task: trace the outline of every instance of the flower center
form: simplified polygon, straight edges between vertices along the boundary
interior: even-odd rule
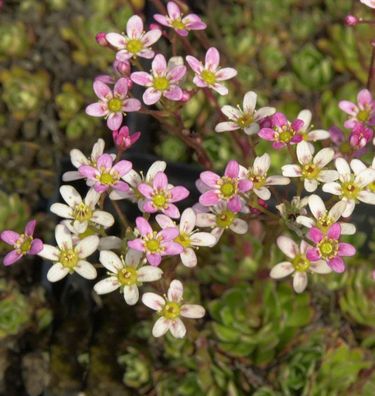
[[[179,244],[185,249],[191,246],[191,241],[189,236],[187,233],[181,232],[175,239],[174,241]]]
[[[123,286],[129,286],[137,283],[137,272],[136,268],[130,267],[123,267],[117,274],[118,279],[119,283]]]
[[[361,190],[357,185],[352,182],[344,182],[342,185],[342,192],[343,196],[349,199],[356,199]]]
[[[108,109],[112,112],[116,113],[117,112],[121,112],[123,104],[122,100],[118,98],[113,98],[108,101]]]
[[[59,262],[64,266],[62,267],[68,268],[71,272],[75,268],[79,260],[79,258],[75,250],[73,249],[62,249],[61,251],[60,249]]]
[[[224,199],[229,199],[233,197],[237,192],[237,184],[238,184],[237,180],[230,178],[224,176],[224,177],[221,178],[220,183],[220,190],[221,194]]]
[[[251,172],[249,175],[248,173],[248,178],[252,181],[255,189],[259,189],[264,186],[266,178],[264,177],[266,176],[257,175],[253,174],[252,176]]]
[[[319,168],[315,165],[312,163],[311,163],[303,166],[302,173],[303,177],[310,180],[312,179],[316,179],[318,176],[320,172],[320,168]]]
[[[330,226],[334,223],[333,219],[326,213],[320,217],[317,222],[318,227],[323,231],[327,231]]]
[[[132,39],[127,42],[127,50],[134,55],[140,52],[143,48],[143,43],[138,39]]]
[[[366,109],[362,109],[364,110],[360,110],[357,114],[357,119],[361,122],[363,122],[368,121],[370,114],[370,110]]]
[[[33,237],[29,236],[24,235],[26,234],[21,234],[19,238],[15,244],[15,248],[19,250],[21,252],[19,253],[25,254],[31,249],[31,245],[33,240]]]
[[[117,180],[114,176],[114,175],[108,172],[104,172],[102,173],[101,173],[98,179],[101,184],[106,185],[110,185],[114,184]]]
[[[284,143],[289,143],[292,138],[294,135],[294,131],[287,125],[286,125],[282,127],[281,130],[278,135],[278,140]]]
[[[152,201],[157,208],[162,208],[162,209],[166,207],[168,202],[168,198],[164,192],[158,192],[158,193],[154,195],[153,194]]]
[[[306,257],[305,255],[299,254],[301,255],[297,255],[292,261],[292,264],[296,271],[303,272],[304,272],[308,270],[310,266],[310,262]]]
[[[171,25],[174,29],[181,30],[185,29],[186,26],[185,25],[180,18],[178,19],[176,19],[171,22]]]
[[[206,85],[214,85],[216,82],[216,77],[215,73],[209,70],[206,69],[202,71],[200,77],[201,75],[202,80],[208,84]]]
[[[155,236],[145,242],[146,249],[151,253],[157,253],[161,251],[160,239],[157,239],[155,234]]]
[[[80,203],[74,207],[73,211],[73,215],[74,219],[79,221],[81,222],[90,220],[92,216],[92,209],[88,206],[82,202]]]
[[[164,91],[168,89],[170,87],[170,83],[168,79],[166,77],[162,76],[163,77],[154,77],[153,82],[153,86],[156,90],[160,91]]]
[[[375,181],[374,181],[367,186],[367,187],[371,192],[375,192]]]
[[[236,122],[239,127],[244,128],[250,126],[254,121],[253,115],[249,113],[245,113],[240,117],[238,118]]]
[[[216,215],[216,224],[221,228],[227,229],[232,223],[235,217],[235,214],[232,212],[228,210],[223,210],[222,212]]]
[[[175,319],[179,317],[181,309],[179,304],[176,302],[167,302],[164,307],[161,313],[162,315],[163,316],[168,319]]]
[[[322,257],[326,259],[334,258],[337,254],[338,248],[338,241],[333,239],[328,239],[328,237],[324,237],[320,243],[317,246],[319,250]]]

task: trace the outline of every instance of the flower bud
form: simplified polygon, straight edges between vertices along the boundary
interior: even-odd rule
[[[349,26],[356,26],[358,24],[359,20],[356,16],[352,15],[347,15],[344,20],[346,25]]]
[[[121,75],[124,76],[129,76],[129,75],[131,71],[131,66],[129,62],[127,61],[123,61],[115,60],[113,63],[113,69]]]
[[[124,126],[118,130],[113,131],[113,140],[117,148],[123,151],[124,151],[128,149],[140,138],[141,134],[141,132],[135,132],[134,134],[130,135],[128,126]]]
[[[106,39],[106,33],[104,32],[99,32],[96,36],[96,40],[99,45],[103,47],[105,47],[109,46],[109,44]]]

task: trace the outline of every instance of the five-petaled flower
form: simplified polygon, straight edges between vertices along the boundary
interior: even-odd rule
[[[375,101],[372,96],[369,90],[363,89],[358,93],[357,100],[357,104],[346,100],[340,101],[339,104],[340,109],[349,115],[349,119],[345,121],[344,126],[351,129],[358,123],[362,123],[366,125],[373,126],[375,125]]]
[[[200,61],[194,57],[189,55],[185,58],[195,75],[193,81],[195,85],[202,88],[207,87],[213,89],[221,95],[228,95],[228,90],[221,82],[232,78],[237,75],[237,71],[232,68],[219,68],[220,59],[220,55],[217,49],[213,47],[208,49],[205,58],[205,65]]]
[[[95,80],[93,86],[95,93],[99,99],[98,102],[91,104],[86,107],[86,113],[91,116],[98,117],[103,117],[107,118],[107,125],[110,130],[118,130],[122,124],[123,118],[123,114],[127,112],[132,112],[140,110],[141,104],[139,100],[134,98],[127,98],[128,88],[128,83],[126,78],[120,78],[115,84],[113,90],[106,84],[99,80]]]
[[[152,229],[148,221],[142,217],[137,217],[136,222],[137,231],[140,233],[140,237],[128,242],[128,246],[133,249],[141,252],[145,252],[147,260],[151,265],[156,266],[160,265],[162,256],[180,255],[183,250],[182,246],[173,240],[178,236],[179,232],[176,227],[169,227],[157,232]]]
[[[126,160],[122,160],[113,165],[113,157],[108,154],[102,154],[97,161],[96,166],[84,165],[80,166],[79,171],[87,180],[90,185],[92,185],[96,192],[102,193],[108,190],[109,188],[125,192],[129,190],[129,185],[120,179],[130,171],[132,167],[132,163]]]
[[[4,258],[3,262],[6,267],[13,264],[17,261],[21,259],[25,255],[35,255],[39,253],[43,248],[43,242],[39,239],[33,237],[36,225],[36,220],[31,220],[26,224],[24,232],[21,234],[11,230],[4,230],[0,235],[0,239],[7,244],[12,246],[13,250],[7,253]]]
[[[223,106],[221,110],[230,121],[222,122],[216,125],[215,130],[217,132],[234,131],[242,128],[247,135],[252,135],[257,133],[260,127],[259,122],[266,117],[273,115],[276,110],[272,107],[265,107],[255,110],[257,99],[257,93],[250,91],[245,94],[243,101],[243,110],[238,106],[237,108],[227,105]]]
[[[206,29],[206,25],[201,19],[198,15],[192,13],[185,16],[181,13],[180,9],[176,3],[171,1],[167,3],[167,7],[168,15],[165,16],[160,14],[156,14],[153,16],[156,21],[162,25],[173,28],[178,35],[183,36],[187,36],[190,30],[202,30]]]
[[[174,65],[169,62],[167,67],[166,58],[161,54],[157,54],[152,62],[152,70],[151,74],[141,71],[132,73],[131,77],[132,81],[139,85],[147,87],[147,88],[143,95],[143,100],[145,104],[150,105],[154,104],[159,101],[162,96],[173,101],[178,101],[182,99],[183,93],[182,89],[178,85],[179,81],[183,78],[186,72],[186,66],[182,65]]]
[[[126,31],[126,35],[115,33],[107,33],[106,40],[115,48],[119,50],[116,55],[116,59],[120,61],[126,61],[131,58],[140,57],[150,59],[154,57],[154,51],[149,47],[158,41],[162,34],[161,30],[157,29],[151,30],[147,32],[144,32],[144,27],[142,19],[138,15],[134,15],[127,21]]]
[[[152,333],[154,337],[159,337],[164,335],[169,330],[175,338],[183,338],[186,333],[186,328],[180,317],[197,319],[201,318],[205,315],[205,311],[202,306],[194,304],[183,304],[183,286],[181,282],[177,280],[173,280],[170,284],[167,294],[164,298],[155,293],[145,293],[142,297],[142,302],[148,307],[156,311],[160,317],[158,319],[153,326]]]
[[[284,236],[280,236],[277,240],[277,244],[280,249],[291,261],[284,261],[277,264],[273,267],[270,273],[271,278],[276,279],[280,279],[292,274],[293,278],[293,288],[298,293],[302,293],[306,288],[308,281],[307,271],[308,272],[323,274],[331,273],[331,269],[324,260],[310,261],[307,257],[307,250],[312,247],[302,240],[299,247],[291,238]]]
[[[345,264],[342,257],[355,255],[356,249],[350,243],[344,243],[339,241],[341,234],[341,228],[340,224],[336,223],[329,227],[326,233],[315,227],[310,228],[307,237],[315,243],[316,247],[307,249],[306,257],[311,261],[325,260],[329,266],[334,272],[341,273],[345,271]]]
[[[139,292],[138,287],[144,282],[152,282],[160,279],[163,273],[163,271],[159,268],[148,265],[143,266],[139,266],[143,253],[130,249],[129,249],[126,254],[125,258],[120,258],[114,253],[110,251],[104,250],[100,252],[100,262],[108,271],[108,277],[95,284],[94,289],[98,294],[106,294],[118,289],[123,293],[125,301],[128,305],[132,305],[136,304],[139,298]]]
[[[216,205],[220,202],[224,201],[227,202],[228,209],[234,212],[240,212],[243,205],[240,194],[249,191],[253,185],[252,181],[244,178],[240,178],[240,169],[239,165],[236,161],[232,160],[228,162],[228,163],[225,169],[224,176],[221,177],[215,173],[210,171],[205,171],[200,174],[200,179],[208,189],[208,190],[201,195],[199,199],[200,204],[204,206],[209,206]]]

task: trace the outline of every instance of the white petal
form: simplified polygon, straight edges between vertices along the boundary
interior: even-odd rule
[[[125,300],[128,305],[134,305],[138,302],[139,296],[139,291],[137,286],[136,285],[132,285],[130,286],[125,286],[123,291]]]
[[[331,217],[335,223],[340,217],[341,217],[346,207],[346,202],[341,200],[332,206],[332,207],[329,211],[329,217]]]
[[[318,130],[314,130],[310,131],[307,135],[307,139],[310,141],[313,141],[322,140],[330,138],[330,134],[328,131],[320,129],[316,129]]]
[[[197,258],[195,253],[193,249],[189,248],[186,248],[180,255],[180,257],[183,265],[190,268],[196,266],[197,264]],[[215,240],[216,242],[216,238],[213,236],[212,236]]]
[[[296,221],[297,223],[302,225],[308,228],[311,228],[315,224],[314,220],[306,216],[298,216],[296,219]]]
[[[77,168],[84,164],[88,164],[89,162],[87,158],[81,151],[77,149],[73,149],[70,153],[70,156],[72,164]]]
[[[87,221],[81,222],[77,220],[76,219],[73,223],[73,232],[76,234],[80,234],[85,232],[87,228],[88,224],[88,222]],[[67,228],[69,228],[68,226]]]
[[[62,176],[62,180],[65,182],[75,181],[77,180],[84,179],[84,175],[83,177],[78,171],[67,171],[69,172],[65,172]]]
[[[338,179],[339,175],[337,171],[333,170],[321,170],[317,178],[319,181],[324,183],[336,181]]]
[[[155,337],[159,337],[164,335],[169,329],[172,323],[171,324],[171,320],[169,320],[163,317],[160,317],[155,323],[152,330],[152,335]]]
[[[244,111],[249,113],[253,113],[255,109],[257,100],[257,95],[255,92],[251,91],[250,91],[246,93],[243,100],[243,107]]]
[[[326,274],[332,272],[331,268],[329,267],[325,261],[321,260],[315,262],[311,262],[310,267],[311,271],[321,274]]]
[[[72,247],[72,239],[71,234],[64,224],[60,224],[56,226],[55,231],[55,238],[59,248],[62,249],[71,249]]]
[[[255,120],[258,121],[268,116],[269,116],[273,115],[276,111],[277,110],[273,107],[264,107],[260,108],[255,112],[254,117]]]
[[[290,179],[286,177],[282,176],[271,176],[266,179],[266,185],[287,185],[290,183]]]
[[[247,127],[246,127],[243,129],[246,135],[247,134],[249,136],[253,135],[259,132],[260,128],[259,124],[258,124],[254,122]]]
[[[125,258],[125,262],[127,266],[137,267],[140,262],[143,255],[143,253],[129,248],[126,254]]]
[[[167,165],[165,161],[155,161],[150,167],[146,175],[146,181],[148,182],[152,180],[158,172],[164,172],[166,168]]]
[[[363,202],[368,204],[375,205],[375,193],[368,191],[361,191],[359,194],[358,199]]]
[[[306,288],[308,281],[307,275],[306,272],[300,272],[296,271],[293,277],[293,286],[294,290],[298,293],[302,293]]]
[[[142,182],[142,179],[140,175],[133,169],[132,169],[122,177],[123,180],[127,182],[130,186],[135,187]]]
[[[245,234],[248,230],[248,226],[247,222],[241,219],[237,218],[235,219],[234,219],[232,224],[230,225],[230,229],[234,232],[238,234]]]
[[[253,164],[254,173],[257,175],[263,176],[266,175],[269,169],[270,165],[270,156],[266,153],[259,157],[256,157]]]
[[[301,130],[305,131],[307,130],[311,122],[312,114],[310,110],[306,109],[304,109],[297,115],[297,119],[303,120],[304,124]]]
[[[181,319],[177,318],[178,319],[173,320],[169,329],[172,335],[176,338],[182,338],[185,336],[186,332],[186,328]]]
[[[94,253],[97,249],[99,244],[99,240],[98,236],[94,235],[90,235],[92,236],[85,237],[84,239],[80,240],[76,246],[76,251],[77,249],[80,258],[85,258],[89,256]]]
[[[313,162],[314,164],[320,168],[322,168],[326,166],[333,158],[335,153],[333,149],[329,148],[324,148],[318,152],[315,156]]]
[[[136,202],[135,198],[134,200],[134,195],[133,191],[130,190],[126,192],[115,190],[114,190],[110,192],[109,197],[112,200],[117,200],[128,199],[133,202]],[[123,178],[124,180],[124,177]]]
[[[59,216],[63,218],[71,219],[73,218],[72,215],[73,214],[72,207],[71,209],[68,205],[60,203],[55,203],[50,207],[50,211],[58,216]]]
[[[224,115],[231,120],[235,121],[236,120],[240,117],[241,117],[241,111],[234,107],[232,106],[226,105],[222,107],[221,110]]]
[[[294,272],[294,268],[292,264],[289,262],[285,261],[277,264],[273,267],[270,273],[270,277],[274,279],[280,279],[285,277],[289,275]]]
[[[214,214],[208,213],[198,213],[196,219],[196,225],[199,227],[215,227],[216,223],[216,217]]]
[[[326,213],[326,209],[325,205],[323,201],[318,195],[314,194],[309,197],[308,201],[309,207],[312,213],[316,219],[318,219],[323,215]]]
[[[351,167],[355,174],[357,175],[363,171],[367,169],[367,167],[363,162],[358,159],[353,159],[350,164]]]
[[[303,174],[299,165],[291,164],[289,164],[287,165],[282,166],[282,172],[283,176],[292,177],[299,177]]]
[[[111,272],[116,273],[121,269],[123,268],[123,264],[120,258],[113,252],[105,250],[102,250],[100,253],[99,260],[103,266]]]
[[[188,318],[198,319],[203,317],[205,314],[205,310],[202,306],[194,304],[183,304],[181,308],[181,316]]]
[[[44,258],[48,260],[54,261],[58,261],[59,256],[60,252],[57,248],[51,245],[45,244],[44,243],[42,251],[38,253],[39,256]]]
[[[188,208],[183,211],[183,212],[181,216],[179,228],[181,232],[190,233],[192,232],[195,226],[196,222],[196,215],[193,209],[192,208]]]
[[[138,280],[141,282],[150,282],[155,281],[160,279],[163,273],[163,272],[160,268],[148,265],[141,267],[137,272]]]
[[[329,182],[331,183],[327,183],[322,186],[322,190],[327,193],[330,193],[336,195],[341,195],[341,186],[339,183],[335,182]]]
[[[318,183],[315,179],[309,180],[311,179],[305,179],[304,182],[304,187],[307,192],[313,192],[317,189],[318,185]]]
[[[105,228],[107,228],[113,225],[114,223],[114,217],[110,213],[100,210],[96,210],[93,214],[91,220],[92,221],[97,224],[101,225]]]
[[[104,237],[100,239],[99,245],[98,248],[99,250],[103,250],[120,249],[121,247],[122,240],[119,238],[115,236],[107,236],[109,237]]]
[[[355,183],[359,185],[357,186],[364,187],[370,184],[374,181],[375,181],[375,170],[369,168],[363,171],[355,177]]]
[[[116,277],[112,276],[104,279],[98,282],[94,285],[94,289],[96,293],[100,295],[102,294],[106,294],[112,292],[120,287],[120,285]]]
[[[60,187],[60,192],[64,200],[69,206],[73,208],[77,205],[81,203],[82,203],[82,199],[80,195],[77,190],[73,187],[69,185],[64,185]]]
[[[191,235],[190,239],[193,246],[212,246],[216,244],[216,240],[214,236],[212,234],[205,232],[198,232]]]
[[[349,217],[353,212],[356,204],[354,200],[350,200],[344,199],[342,200],[347,203],[346,206],[346,207],[342,215],[343,218]]]
[[[90,280],[95,279],[97,275],[97,272],[94,266],[88,262],[84,260],[80,260],[74,270],[76,272],[83,277]]]
[[[91,208],[94,209],[100,198],[101,194],[95,191],[94,188],[90,188],[83,202]]]
[[[168,300],[170,301],[179,302],[182,300],[183,294],[183,287],[182,283],[178,280],[173,280],[170,284],[167,294]]]
[[[284,236],[279,236],[277,239],[277,244],[280,249],[286,256],[290,258],[294,258],[298,253],[299,250],[297,245],[291,238]]]
[[[60,280],[66,276],[69,272],[69,271],[67,268],[63,267],[61,263],[56,263],[50,268],[47,274],[47,278],[49,282],[56,282]]]
[[[236,123],[232,121],[227,121],[229,122],[221,122],[215,126],[215,132],[219,133],[232,131],[240,129],[240,128]]]
[[[346,176],[351,174],[351,171],[349,165],[345,159],[341,158],[337,158],[335,162],[335,166],[336,166],[338,173],[339,171],[340,176]]]
[[[341,230],[342,235],[354,235],[356,232],[356,228],[354,224],[348,223],[344,223],[340,222]]]
[[[311,150],[311,145],[304,141],[303,141],[299,143],[298,142],[296,151],[298,160],[301,164],[305,165],[311,163],[313,159],[313,150]]]
[[[271,193],[269,189],[265,187],[262,187],[258,189],[256,188],[254,188],[253,191],[258,197],[264,200],[269,200],[271,196]]]
[[[144,293],[142,297],[142,303],[153,310],[160,311],[162,310],[165,304],[165,302],[164,298],[157,294],[156,293],[148,292],[149,293]]]
[[[155,216],[155,219],[159,226],[163,229],[169,227],[175,227],[176,225],[173,220],[169,217],[163,214],[159,214]]]

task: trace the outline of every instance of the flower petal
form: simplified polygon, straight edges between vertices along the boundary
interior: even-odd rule
[[[123,264],[120,258],[114,252],[106,250],[102,250],[100,253],[99,260],[103,266],[111,272],[116,273],[121,269],[123,268]]]
[[[178,280],[173,280],[170,284],[167,294],[168,300],[171,301],[175,302],[179,302],[182,300],[183,294],[183,287],[182,283]]]
[[[67,268],[63,267],[61,263],[57,263],[53,265],[52,265],[47,274],[47,278],[49,282],[56,282],[60,280],[66,276],[69,272],[69,271]]]
[[[284,262],[279,263],[273,267],[270,273],[270,277],[274,279],[280,279],[285,277],[289,275],[294,272],[294,268],[292,264],[286,261]]]
[[[11,230],[4,230],[0,235],[1,240],[6,243],[13,246],[16,243],[20,236],[20,234]]]
[[[182,338],[185,336],[186,332],[186,328],[181,319],[177,318],[178,319],[173,320],[169,329],[172,335],[176,338]]]
[[[94,285],[94,289],[96,293],[100,295],[102,294],[106,294],[114,291],[120,287],[120,285],[116,277],[112,276],[104,279],[98,282]]]
[[[164,298],[159,295],[155,293],[149,292],[143,294],[142,299],[142,303],[148,307],[159,312],[160,311],[162,310],[165,304],[165,302]]]
[[[139,296],[139,291],[137,286],[135,285],[131,285],[129,286],[125,286],[123,291],[124,295],[125,302],[129,305],[134,305],[138,302]]]
[[[296,243],[290,238],[285,236],[279,236],[277,239],[277,244],[280,249],[286,256],[290,258],[294,258],[298,253],[298,247]]]
[[[160,317],[155,323],[152,330],[152,335],[157,338],[163,336],[170,328],[172,323],[171,320],[167,319],[163,317]]]
[[[194,304],[183,304],[181,308],[181,316],[188,318],[198,319],[204,317],[205,313],[205,309],[200,305]]]
[[[94,266],[90,263],[84,260],[80,260],[74,270],[76,272],[81,276],[86,279],[91,280],[96,278],[97,276],[97,272]]]
[[[150,282],[158,280],[162,277],[163,272],[160,268],[147,265],[142,267],[137,271],[138,279],[141,282]]]
[[[296,271],[293,277],[293,286],[294,290],[298,293],[302,293],[306,288],[308,281],[307,275],[306,272],[300,272]]]

